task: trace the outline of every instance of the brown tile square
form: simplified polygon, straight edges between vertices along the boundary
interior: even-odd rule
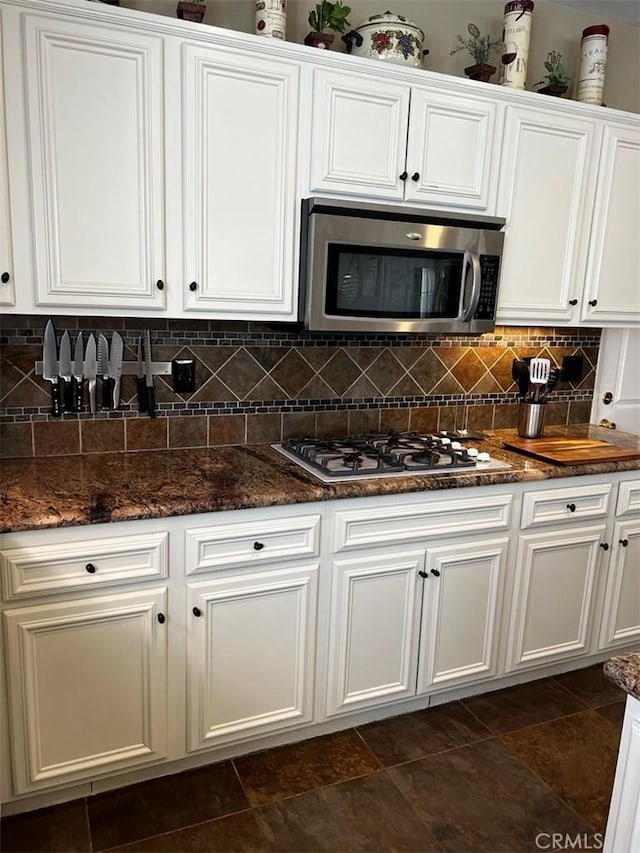
[[[363,409],[361,410],[353,410],[349,411],[349,434],[361,434],[369,432],[379,432],[380,411],[376,409]]]
[[[314,375],[314,371],[310,366],[298,353],[295,349],[290,349],[271,371],[270,374],[274,381],[284,390],[289,398],[296,398],[303,387],[311,380]]]
[[[300,399],[319,400],[330,399],[334,397],[334,392],[318,374],[314,374],[310,381],[303,387],[298,395]]]
[[[555,831],[572,835],[589,832],[589,826],[581,820],[532,772],[499,741],[487,740],[396,767],[386,771],[422,820],[431,830],[442,850],[463,853],[532,852],[536,850],[535,840],[538,833]]]
[[[81,427],[82,453],[88,453],[118,451],[123,451],[125,446],[125,432],[124,419],[113,420],[100,419],[96,420],[84,420],[80,422]]]
[[[623,696],[622,691],[603,674],[603,665],[600,663],[593,666],[555,676],[554,680],[590,707],[594,708],[620,701]]]
[[[241,347],[226,364],[217,371],[217,376],[236,394],[239,399],[248,399],[252,390],[265,375],[265,370]]]
[[[426,407],[422,408],[410,409],[410,429],[424,433],[435,433],[438,429],[439,409],[432,407]]]
[[[544,679],[461,700],[464,705],[495,734],[499,734],[554,719],[584,710],[586,706],[583,702],[569,693],[552,679]]]
[[[451,368],[451,372],[466,392],[469,392],[480,380],[486,374],[486,367],[476,354],[475,349],[469,348],[464,354],[460,360]]]
[[[61,421],[42,421],[33,423],[34,451],[34,456],[52,456],[76,454],[80,454],[80,429],[79,420],[65,422]]]
[[[559,795],[585,821],[598,833],[604,830],[614,778],[618,748],[618,736],[612,725],[594,710],[587,711],[501,736],[502,742]]]
[[[493,406],[489,405],[479,405],[477,406],[467,406],[465,416],[465,428],[471,431],[478,430],[484,430],[491,429],[493,424]]]
[[[453,406],[443,406],[438,409],[439,416],[438,423],[438,429],[441,430],[448,431],[456,429],[458,425],[458,410],[460,407],[460,420],[462,420],[463,411],[463,407]]]
[[[2,819],[0,827],[1,833],[1,846],[3,853],[67,853],[91,850],[85,800],[80,799],[71,802]]]
[[[348,387],[349,388],[361,373],[360,369],[343,349],[339,349],[327,364],[319,371],[321,378],[334,390],[334,396],[342,396]]]
[[[22,407],[34,407],[51,408],[51,384],[39,378],[33,378],[25,377],[16,382],[6,393],[3,397],[2,404],[3,408]]]
[[[423,390],[424,394],[430,394],[434,388],[447,372],[446,368],[436,354],[432,349],[427,349],[410,368],[410,375]]]
[[[368,377],[381,392],[385,396],[389,391],[401,378],[405,373],[405,369],[395,357],[390,349],[385,349],[373,364],[366,371]]]
[[[32,425],[29,421],[19,423],[6,423],[0,424],[0,458],[9,458],[28,457],[33,455],[33,448]]]
[[[207,421],[207,416],[182,416],[180,417],[173,417],[168,419],[169,439],[169,447],[176,448],[199,447],[206,447],[208,438]]]
[[[95,796],[88,800],[89,819],[94,850],[102,850],[179,829],[246,809],[248,804],[231,763],[224,762],[212,766],[152,780]]]
[[[266,849],[266,840],[253,811],[245,811],[202,823],[179,830],[156,836],[111,849],[110,853],[166,853],[236,853],[260,853]]]
[[[459,702],[453,703],[376,722],[360,727],[359,732],[375,754],[385,766],[391,766],[471,743],[491,736],[489,729]]]
[[[380,430],[386,434],[392,430],[398,433],[409,431],[409,419],[410,411],[407,407],[402,409],[382,409],[380,412]]]
[[[369,397],[371,398],[380,396],[380,392],[378,388],[376,388],[366,375],[363,374],[358,377],[352,385],[348,387],[344,393],[344,397],[356,400]]]
[[[591,409],[592,405],[590,401],[574,401],[569,404],[568,424],[590,423]]]
[[[625,712],[626,702],[623,700],[596,709],[598,713],[613,724],[620,735],[622,727]]]
[[[348,432],[348,411],[321,411],[316,413],[316,429],[318,437],[330,436],[335,437],[345,436]]]
[[[267,843],[266,849],[280,853],[287,851],[328,851],[332,853],[345,853],[349,851],[410,851],[424,853],[440,850],[432,835],[384,772],[380,772],[358,779],[347,781],[256,809],[255,815],[263,830]]]
[[[569,403],[565,402],[555,402],[551,401],[546,405],[545,425],[565,425],[567,422]]]
[[[245,415],[211,415],[209,418],[209,446],[230,445],[245,445],[245,434],[246,426]]]
[[[379,770],[380,766],[374,755],[353,729],[238,758],[234,762],[245,791],[252,805],[259,805],[299,794],[312,789],[365,775]]]
[[[512,374],[513,361],[517,354],[510,349],[505,349],[497,360],[491,367],[490,373],[502,389],[506,390],[517,390]],[[519,357],[523,357],[524,353],[519,350]]]
[[[519,414],[519,408],[518,404],[507,404],[503,405],[495,405],[494,410],[494,429],[505,429],[516,428],[518,424]]]
[[[282,437],[282,415],[273,413],[271,414],[263,414],[247,415],[246,421],[247,437],[247,444],[257,444],[272,443],[281,441]]]
[[[143,416],[140,418],[126,419],[126,451],[137,450],[162,449],[167,448],[167,418],[156,418],[154,419]]]
[[[282,417],[282,436],[283,440],[291,438],[301,438],[307,436],[315,437],[316,424],[314,412],[300,412],[298,413],[285,413]]]

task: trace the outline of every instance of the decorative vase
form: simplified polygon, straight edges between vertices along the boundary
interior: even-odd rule
[[[422,67],[423,59],[430,51],[421,49],[425,38],[423,31],[414,23],[403,16],[389,11],[382,14],[375,14],[363,21],[352,31],[341,37],[346,45],[346,52],[357,56],[386,61],[406,66]]]
[[[308,33],[304,40],[305,45],[328,50],[330,49],[335,37],[334,34],[329,33],[315,32],[316,31]]]
[[[495,66],[485,63],[477,63],[467,67],[464,70],[465,75],[471,79],[486,82],[490,81],[491,76],[497,71]]]
[[[577,88],[577,101],[601,106],[603,102],[604,84],[607,56],[609,27],[605,25],[593,25],[583,30],[581,46],[581,60]]]
[[[540,93],[557,97],[561,97],[565,94],[568,89],[568,85],[548,85],[536,90]]]
[[[180,19],[195,22],[202,22],[206,11],[206,5],[199,3],[191,2],[187,2],[187,0],[180,0],[177,6],[176,11],[177,17]]]
[[[500,80],[500,85],[510,88],[525,89],[530,37],[531,33],[531,22],[534,3],[530,0],[511,0],[505,4],[504,13],[503,46]]]
[[[285,40],[286,30],[286,0],[257,0],[256,5],[256,34],[281,40]]]

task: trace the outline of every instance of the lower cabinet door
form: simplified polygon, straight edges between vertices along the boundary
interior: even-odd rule
[[[164,587],[128,593],[9,609],[4,614],[7,642],[11,744],[15,795],[88,778],[107,771],[127,769],[166,757],[167,742],[167,627],[165,620],[167,593]]]
[[[418,682],[418,694],[495,677],[497,673],[499,633],[508,543],[508,537],[488,538],[468,543],[455,543],[427,550],[425,573]]]
[[[190,750],[247,739],[309,722],[313,719],[313,695],[318,565],[314,564],[270,571],[240,574],[189,584],[187,621],[188,665],[188,746]]]
[[[599,545],[605,544],[605,525],[595,525],[590,527],[564,528],[536,534],[521,535],[518,541],[515,570],[515,582],[509,632],[507,670],[518,670],[562,660],[568,660],[590,653],[592,644],[593,601],[596,585],[596,574],[603,552]]]
[[[332,569],[332,604],[328,672],[327,716],[375,706],[415,695],[419,625],[422,596],[422,580],[419,574],[424,564],[424,550],[408,552],[389,549],[372,555],[334,561]]]
[[[618,522],[614,527],[602,619],[599,648],[603,649],[640,641],[640,520]]]

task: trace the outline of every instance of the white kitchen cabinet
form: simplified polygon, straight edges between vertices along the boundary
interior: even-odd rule
[[[183,87],[184,285],[185,310],[207,312],[208,316],[265,319],[294,320],[297,312],[294,290],[298,196],[296,178],[297,120],[300,69],[296,63],[195,44],[184,43],[181,52]]]
[[[1,59],[3,55],[2,42],[3,38],[2,21],[2,10],[0,10],[0,305],[11,306],[15,304],[15,289],[14,280],[15,276],[12,249],[10,214],[10,202],[7,158],[3,74],[3,65]]]
[[[241,740],[311,722],[313,715],[316,607],[318,564],[307,564],[254,572],[242,572],[188,584],[187,600],[188,749],[193,750]]]
[[[167,587],[154,587],[136,591],[13,607],[4,611],[4,626],[7,640],[6,649],[9,660],[9,701],[14,790],[20,794],[89,778],[101,773],[141,766],[165,758],[167,746],[167,627],[165,623]]]
[[[313,72],[309,192],[342,194],[373,199],[405,201],[437,207],[465,208],[489,211],[492,205],[492,166],[498,163],[494,138],[499,107],[494,101],[417,85],[413,86],[369,74],[352,73],[316,68]]]
[[[76,21],[70,17],[23,13],[19,22],[24,43],[23,63],[26,70],[26,101],[36,289],[35,304],[42,306],[159,310],[165,307],[164,151],[163,102],[163,46],[161,36],[141,30]],[[11,74],[20,75],[23,69],[14,67]]]
[[[591,224],[591,231],[581,318],[593,325],[628,325],[640,323],[640,188],[640,131],[639,127],[606,124],[600,158],[594,211]]]
[[[598,127],[595,120],[562,114],[557,111],[508,104],[506,114],[498,195],[498,213],[506,218],[505,239],[497,317],[499,323],[548,325],[578,323],[588,244],[591,212],[593,205],[597,164],[594,154],[598,140]]]
[[[599,648],[606,649],[640,641],[640,519],[619,521],[615,524],[612,537],[599,642]]]

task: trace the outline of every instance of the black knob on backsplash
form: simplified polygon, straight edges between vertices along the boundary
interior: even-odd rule
[[[593,299],[588,302],[589,306],[595,307],[597,305],[598,301],[597,299]]]
[[[569,503],[571,504],[567,504],[567,509],[571,512],[575,512],[576,508],[576,505],[573,503]]]
[[[162,280],[158,280],[156,283],[156,288],[159,290],[163,290],[165,285],[164,286],[164,282]]]
[[[578,298],[569,300],[569,305],[574,306],[578,304]]]
[[[254,550],[258,551],[263,549],[265,545],[261,542],[256,541],[253,545]]]
[[[192,612],[194,616],[199,617],[203,614],[202,613],[201,610],[197,607],[193,607]]]
[[[157,617],[157,621],[161,624],[164,624],[166,618],[163,613],[158,613]]]
[[[197,290],[197,282],[193,281],[189,284],[189,290],[193,292]]]
[[[96,567],[91,563],[87,563],[85,567],[85,569],[88,573],[92,574],[96,572]]]
[[[406,181],[408,177],[408,173],[407,171],[403,171],[399,176],[399,179],[403,181]]]
[[[1,282],[6,284],[10,279],[10,274],[7,272],[3,272],[0,278]]]
[[[416,182],[420,179],[420,174],[417,172],[415,172],[411,177],[412,180]]]
[[[605,551],[609,551],[609,547],[608,543],[600,543],[600,547]]]

